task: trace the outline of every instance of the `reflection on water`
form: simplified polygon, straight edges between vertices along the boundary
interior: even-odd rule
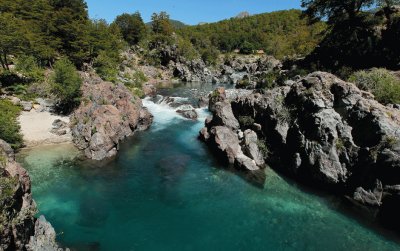
[[[149,131],[139,133],[122,143],[119,155],[110,161],[100,163],[73,158],[78,154],[70,145],[37,148],[23,153],[18,157],[32,176],[33,194],[41,213],[55,226],[60,243],[77,250],[235,250],[399,250],[400,246],[395,242],[382,236],[335,210],[336,205],[328,199],[305,193],[270,170],[254,176],[265,181],[265,187],[253,186],[237,175],[224,169],[213,159],[204,145],[197,140],[198,132],[203,125],[203,121],[191,121],[176,115],[165,107],[146,101],[155,116],[155,123]],[[194,98],[189,95],[195,87],[181,87],[162,90],[162,95]]]

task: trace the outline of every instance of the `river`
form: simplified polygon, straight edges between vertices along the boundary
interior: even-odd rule
[[[398,241],[344,212],[342,203],[336,198],[307,191],[294,183],[281,177],[272,170],[267,169],[265,183],[261,186],[255,186],[233,172],[225,169],[212,156],[205,145],[196,138],[208,111],[198,108],[200,118],[195,121],[184,119],[166,104],[158,104],[148,99],[143,102],[155,116],[154,124],[148,131],[137,133],[122,143],[117,158],[108,161],[96,162],[81,159],[77,151],[70,145],[45,146],[23,151],[19,154],[18,159],[31,174],[33,194],[40,211],[53,225],[57,233],[57,241],[73,250],[94,250],[197,251],[228,250],[232,251],[271,250],[400,250]],[[160,88],[160,95],[180,97],[189,102],[194,102],[196,97],[213,89],[212,84],[178,84],[173,87]]]

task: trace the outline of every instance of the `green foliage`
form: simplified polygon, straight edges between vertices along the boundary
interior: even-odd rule
[[[177,40],[177,52],[181,57],[182,55],[185,59],[192,60],[198,58],[199,58],[198,52],[196,50],[190,41],[184,39],[180,37]]]
[[[219,58],[220,53],[217,48],[213,46],[211,46],[204,48],[200,48],[199,51],[201,55],[202,60],[208,65],[216,65],[218,61],[218,56]]]
[[[70,113],[79,103],[81,95],[80,86],[81,88],[82,81],[75,67],[72,62],[65,58],[62,58],[55,63],[54,68],[54,72],[52,76],[53,84],[52,91],[57,98],[57,107],[59,112],[64,113]]]
[[[244,41],[240,46],[240,52],[243,54],[252,54],[255,48],[255,46],[251,43],[247,41]]]
[[[322,22],[318,22],[312,25],[308,25],[307,19],[303,18],[301,10],[288,10],[256,15],[244,18],[234,18],[214,23],[185,27],[176,31],[176,33],[191,41],[196,48],[205,48],[200,44],[208,43],[223,52],[230,52],[243,47],[250,47],[255,50],[263,50],[267,53],[279,58],[289,55],[297,54],[298,55],[306,55],[310,53],[322,39],[322,32],[326,30],[326,25]],[[247,41],[249,46],[244,46]]]
[[[94,62],[94,66],[98,75],[103,79],[107,81],[110,81],[115,83],[117,80],[118,68],[119,62],[118,58],[111,57],[109,53],[106,52],[108,51],[101,51],[99,55],[97,57]]]
[[[238,120],[241,125],[245,127],[249,127],[253,125],[255,122],[254,118],[250,116],[239,116]]]
[[[144,23],[140,13],[138,12],[133,13],[135,14],[129,14],[125,13],[121,15],[117,16],[114,22],[119,28],[120,29],[124,39],[131,45],[133,45],[137,44],[146,36],[147,30],[146,26]]]
[[[343,67],[348,67],[356,69],[364,69],[374,67],[379,67],[398,68],[398,64],[400,60],[400,51],[398,45],[400,42],[400,18],[389,7],[399,3],[399,0],[361,0],[357,1],[351,0],[336,0],[332,1],[314,0],[302,0],[302,6],[306,8],[305,13],[311,21],[322,20],[327,20],[328,28],[326,35],[314,52],[306,60],[306,64],[317,64],[319,69],[331,71],[335,73],[340,72]]]
[[[148,80],[144,73],[138,70],[132,74],[124,76],[129,81],[125,82],[125,86],[127,86],[135,96],[142,97],[140,98],[144,97],[144,93],[142,88],[143,82],[144,84]]]
[[[173,33],[174,30],[172,25],[170,21],[169,15],[165,12],[164,12],[157,13],[153,13],[151,17],[152,23],[152,30],[155,34],[159,34],[169,36]]]
[[[16,66],[16,70],[21,73],[27,78],[29,82],[39,82],[44,81],[44,69],[40,68],[36,60],[33,56],[21,56],[20,58],[19,56]]]
[[[94,21],[89,20],[87,10],[87,6],[84,0],[37,0],[33,1],[19,0],[1,0],[0,5],[0,40],[0,63],[4,69],[8,69],[8,55],[18,56],[23,55],[34,56],[39,66],[51,66],[59,55],[68,57],[75,65],[79,67],[86,63],[88,63],[98,56],[99,52],[108,48],[111,51],[117,51],[121,49],[121,36],[119,28],[115,25],[108,25],[104,20]]]
[[[277,85],[278,87],[278,80],[280,76],[279,72],[275,71],[271,71],[262,75],[262,81],[259,82],[257,87],[259,88],[266,89],[271,89],[276,87]]]
[[[20,127],[17,121],[17,116],[18,118],[21,108],[12,104],[9,100],[0,100],[0,138],[7,142],[15,149],[22,147],[23,143],[22,135],[19,132]]]
[[[359,71],[350,76],[349,81],[355,83],[359,88],[363,90],[372,92],[375,96],[376,100],[384,104],[396,104],[400,103],[400,80],[387,70],[383,69],[374,68],[369,71]]]
[[[264,158],[268,158],[270,154],[270,152],[266,143],[265,140],[258,140],[257,143],[257,145],[259,149],[264,156]]]

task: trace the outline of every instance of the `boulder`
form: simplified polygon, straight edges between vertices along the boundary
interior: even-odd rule
[[[196,120],[198,117],[198,115],[195,109],[194,110],[192,106],[192,109],[178,109],[176,112],[184,117],[188,119]]]
[[[21,107],[22,105],[23,111],[28,111],[28,112],[32,110],[33,106],[32,102],[28,101],[21,101],[20,103]]]
[[[257,166],[264,166],[265,162],[264,161],[264,155],[259,148],[259,142],[257,134],[253,131],[249,129],[244,132],[244,142],[243,146],[245,154],[249,157],[254,160]]]
[[[80,106],[73,114],[71,118],[73,142],[79,149],[83,150],[86,156],[91,159],[100,160],[114,156],[119,148],[119,142],[123,139],[133,134],[135,131],[148,129],[152,121],[152,115],[143,106],[140,98],[133,96],[129,90],[122,84],[115,85],[109,82],[105,82],[95,76],[89,75],[83,75],[84,83],[82,89],[83,97],[83,101]]]

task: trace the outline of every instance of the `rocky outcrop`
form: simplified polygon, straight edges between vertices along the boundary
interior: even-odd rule
[[[400,181],[400,110],[377,103],[371,94],[361,91],[354,85],[341,80],[331,74],[320,72],[315,72],[288,85],[265,91],[251,93],[228,99],[225,93],[215,92],[209,101],[213,117],[206,121],[206,127],[202,129],[201,136],[214,150],[216,146],[222,149],[226,138],[219,135],[217,128],[223,127],[225,133],[237,140],[228,139],[230,147],[240,145],[243,152],[259,166],[263,165],[258,150],[262,149],[262,156],[272,167],[305,183],[351,197],[357,203],[377,209],[388,222],[395,217],[393,208],[400,209],[399,189]],[[235,118],[239,123],[239,127],[231,121]],[[223,156],[230,156],[231,152],[224,151]]]
[[[131,135],[136,131],[141,130],[145,130],[152,124],[152,115],[143,107],[141,99],[132,95],[130,91],[125,86],[121,84],[114,85],[113,83],[103,81],[94,75],[87,73],[83,74],[84,83],[82,88],[83,100],[80,106],[71,117],[73,141],[76,146],[85,153],[86,157],[96,160],[100,160],[113,156],[117,153],[120,141],[125,138]]]
[[[253,131],[249,130],[244,133],[239,129],[240,125],[234,114],[229,100],[223,88],[219,88],[211,94],[209,108],[213,115],[213,116],[206,119],[206,127],[201,130],[199,138],[208,143],[210,147],[219,157],[223,161],[236,169],[248,171],[255,171],[264,167],[263,154],[258,147],[258,140],[257,136]]]
[[[282,66],[281,62],[270,56],[255,56],[251,55],[249,56],[242,55],[228,58],[214,66],[208,66],[200,59],[188,61],[181,58],[175,59],[169,63],[169,68],[173,73],[174,76],[186,82],[200,82],[198,81],[213,83],[223,83],[240,84],[244,87],[249,88],[254,88],[258,82],[262,81],[264,77],[263,76],[273,71],[280,70]]]
[[[30,178],[26,170],[22,168],[19,164],[15,162],[13,150],[7,143],[0,139],[0,230],[0,250],[30,250],[34,251],[41,250],[60,250],[55,241],[55,232],[51,225],[42,218],[36,219],[35,215],[37,212],[36,204],[32,198]],[[45,223],[45,229],[43,226]]]

